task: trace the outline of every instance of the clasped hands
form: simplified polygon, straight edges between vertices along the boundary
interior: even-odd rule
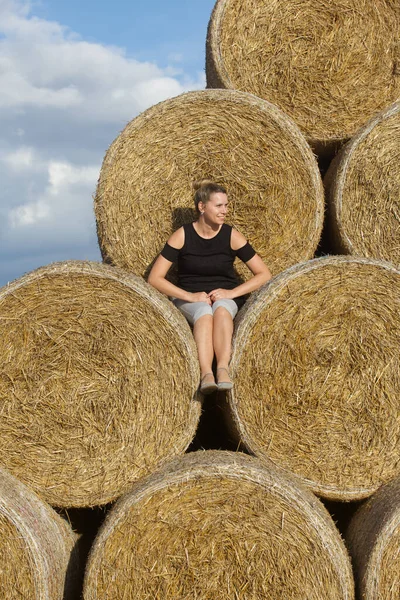
[[[231,298],[232,290],[228,290],[220,288],[213,290],[207,294],[206,292],[197,292],[192,294],[192,302],[205,302],[209,305],[211,305],[218,300],[226,298]]]

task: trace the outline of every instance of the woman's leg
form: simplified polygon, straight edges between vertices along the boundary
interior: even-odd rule
[[[196,320],[193,326],[193,331],[194,337],[197,347],[199,361],[201,374],[201,379],[208,373],[212,373],[212,364],[214,355],[213,340],[213,318],[211,314],[206,314]]]
[[[230,312],[225,307],[219,307],[214,311],[213,343],[217,364],[217,368],[228,368],[231,352],[231,347],[233,331],[233,320]]]
[[[177,299],[172,301],[193,327],[193,333],[197,348],[201,374],[202,379],[206,373],[212,373],[212,365],[214,354],[212,330],[213,332],[213,319],[211,306],[205,302],[190,303]]]
[[[231,389],[232,385],[229,375],[228,368],[231,352],[233,329],[233,320],[237,313],[237,304],[232,300],[228,299],[224,299],[214,303],[213,307],[214,311],[213,342],[217,364],[217,371],[216,373],[219,390],[226,390]]]

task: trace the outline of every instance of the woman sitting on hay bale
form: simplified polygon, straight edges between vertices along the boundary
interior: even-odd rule
[[[183,225],[170,237],[154,264],[149,276],[148,281],[152,286],[170,297],[192,326],[198,352],[201,374],[200,391],[204,394],[209,394],[216,390],[230,390],[233,385],[230,379],[228,370],[233,330],[233,320],[238,310],[246,301],[245,295],[259,288],[272,277],[268,268],[242,234],[225,223],[228,206],[227,192],[224,187],[211,181],[206,180],[194,185],[195,192],[194,201],[198,217],[195,222]],[[234,271],[233,264],[236,256],[246,263],[253,275],[247,282],[240,283]],[[165,278],[174,261],[178,263],[178,285],[175,285]],[[214,353],[216,357],[216,383],[212,369]]]

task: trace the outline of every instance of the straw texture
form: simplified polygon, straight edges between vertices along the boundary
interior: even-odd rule
[[[349,138],[373,115],[395,101],[400,96],[400,12],[398,0],[301,0],[217,0],[209,25],[206,68],[208,87],[238,89],[252,93],[274,103],[291,116],[312,143],[321,145]]]
[[[397,600],[400,596],[400,479],[398,478],[379,489],[373,497],[357,511],[350,524],[346,537],[352,556],[357,585],[362,600]]]
[[[325,182],[328,192],[327,196],[329,205],[330,223],[333,245],[341,253],[372,257],[392,261],[395,265],[400,266],[400,101],[378,115],[359,131],[353,139],[345,146],[332,163],[325,177]]]
[[[324,212],[323,191],[316,160],[301,133],[288,117],[274,106],[249,94],[225,90],[206,90],[182,95],[154,106],[132,121],[111,145],[104,159],[96,194],[95,205],[99,242],[104,260],[143,276],[173,231],[183,224],[195,220],[192,185],[195,180],[210,179],[226,185],[230,199],[229,222],[243,233],[275,273],[299,261],[312,257],[320,237]],[[246,266],[240,272],[244,278],[249,272]]]
[[[201,600],[251,599],[286,600],[349,600],[353,598],[353,583],[349,560],[340,536],[327,512],[317,498],[297,485],[271,465],[268,469],[253,458],[239,453],[200,451],[170,463],[162,470],[136,484],[132,491],[119,501],[110,513],[96,540],[87,566],[84,589],[84,600],[136,598],[151,600],[158,598],[170,600],[195,598]]]
[[[71,584],[76,574],[76,565],[72,553],[77,538],[67,524],[56,513],[53,509],[38,498],[33,492],[0,467],[0,598],[10,600],[74,600]]]
[[[135,479],[146,474],[164,461],[184,451],[193,438],[201,409],[196,391],[200,379],[196,349],[191,331],[184,318],[169,301],[139,278],[128,275],[114,268],[96,263],[66,262],[45,267],[31,273],[0,290],[0,396],[2,409],[0,419],[0,462],[52,505],[69,507],[102,505],[124,493]]]
[[[400,272],[389,264],[369,259],[344,257],[327,257],[313,260],[287,270],[253,296],[238,316],[231,363],[231,370],[235,385],[229,398],[234,422],[246,447],[260,458],[268,459],[295,473],[317,493],[333,500],[354,500],[369,496],[383,483],[400,472],[400,408],[398,392],[400,388],[399,354],[400,332]]]

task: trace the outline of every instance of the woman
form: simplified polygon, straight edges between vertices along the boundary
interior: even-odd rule
[[[148,280],[149,284],[170,297],[192,326],[198,352],[201,374],[200,391],[205,395],[217,390],[227,390],[233,387],[228,368],[230,358],[234,316],[245,301],[245,295],[257,289],[271,278],[270,271],[242,234],[224,222],[228,211],[228,201],[226,189],[222,186],[207,180],[196,184],[194,200],[198,218],[195,222],[182,226],[172,234],[152,267]],[[233,263],[236,256],[246,263],[253,275],[247,282],[240,283],[235,274]],[[178,262],[178,286],[165,279],[173,262]],[[216,384],[212,370],[214,354],[216,358]]]

